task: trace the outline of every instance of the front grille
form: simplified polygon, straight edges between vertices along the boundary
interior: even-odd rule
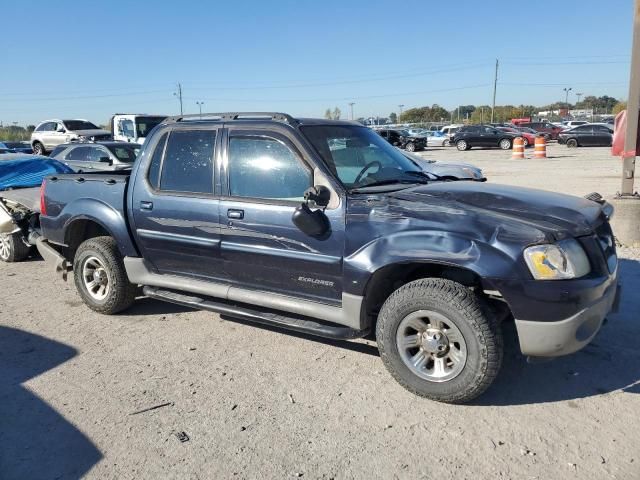
[[[617,259],[615,241],[609,222],[604,221],[596,230],[596,234],[600,248],[606,261],[609,272],[613,273],[617,266]]]

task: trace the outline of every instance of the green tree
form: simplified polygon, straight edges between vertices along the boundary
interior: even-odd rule
[[[612,114],[616,115],[627,108],[627,103],[622,101],[618,101],[614,106],[612,110]]]
[[[395,112],[393,112],[389,114],[389,117],[388,117],[391,124],[396,124],[398,119],[397,120],[397,116]]]
[[[337,107],[335,107],[333,111],[333,120],[339,120],[341,116],[341,110]]]
[[[329,120],[332,119],[332,112],[330,108],[325,109],[324,118],[329,119]]]

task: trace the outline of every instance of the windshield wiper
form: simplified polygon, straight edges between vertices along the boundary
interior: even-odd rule
[[[423,182],[419,181],[416,179],[404,179],[406,180],[398,179],[388,179],[384,180],[377,181],[351,189],[350,188],[349,193],[358,193],[364,191],[370,187],[375,187],[389,185],[398,185],[402,184],[407,186],[402,188],[408,188],[409,186],[418,184]]]
[[[428,173],[423,171],[405,171],[404,174],[409,175],[414,175],[412,176],[420,177],[427,181],[426,183],[431,180],[435,180],[432,176],[436,179],[441,178],[437,175],[432,173]]]

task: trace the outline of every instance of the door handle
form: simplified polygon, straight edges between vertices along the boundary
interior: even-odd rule
[[[243,219],[244,217],[244,211],[239,209],[229,209],[227,212],[227,217],[231,219]]]
[[[140,204],[140,209],[143,210],[152,210],[153,208],[153,202],[147,201],[141,201]]]

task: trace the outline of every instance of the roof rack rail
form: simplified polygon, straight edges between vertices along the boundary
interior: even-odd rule
[[[285,113],[275,112],[223,112],[221,113],[209,113],[195,114],[181,115],[169,117],[165,120],[168,123],[180,122],[185,120],[196,119],[196,120],[215,117],[223,121],[228,121],[252,119],[269,119],[286,123],[293,125],[299,122],[290,115]]]

